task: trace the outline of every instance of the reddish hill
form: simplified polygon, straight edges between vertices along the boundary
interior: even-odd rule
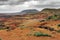
[[[30,14],[18,15],[14,15],[10,16],[4,15],[1,17],[0,18],[0,39],[3,40],[60,40],[60,14],[59,16],[60,12],[56,12],[60,10],[58,9],[45,9],[40,12],[34,14]],[[57,15],[57,13],[58,13],[58,14]],[[7,17],[7,18],[6,19],[6,17]]]

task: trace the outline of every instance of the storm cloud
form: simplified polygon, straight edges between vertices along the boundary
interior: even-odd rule
[[[1,6],[0,4],[0,12],[8,12],[6,13],[11,12],[17,12],[27,9],[34,9],[41,10],[45,8],[60,8],[60,0],[9,0],[7,1],[3,1],[5,2],[4,4],[2,0],[2,2],[0,2]]]

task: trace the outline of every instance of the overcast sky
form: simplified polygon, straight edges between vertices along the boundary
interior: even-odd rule
[[[10,1],[6,2],[6,5],[0,5],[0,13],[10,13],[17,12],[21,12],[22,10],[29,9],[34,9],[41,10],[45,8],[60,8],[60,0],[8,0]],[[0,3],[1,3],[1,2],[0,1]],[[7,6],[7,4],[8,4],[8,5]],[[16,4],[16,5],[15,6],[15,4]]]

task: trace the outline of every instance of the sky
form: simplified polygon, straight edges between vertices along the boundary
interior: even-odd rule
[[[5,1],[4,4],[2,0],[0,3],[0,13],[8,13],[21,12],[22,10],[31,9],[36,9],[40,11],[45,8],[60,8],[60,0],[7,0],[9,1]]]

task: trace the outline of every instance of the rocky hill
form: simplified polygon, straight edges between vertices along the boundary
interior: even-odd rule
[[[10,16],[4,15],[0,17],[0,39],[3,40],[60,40],[60,14],[59,16],[60,12],[60,9],[43,9],[42,11],[38,12],[34,10],[33,11],[27,10],[22,12],[26,13],[27,14],[19,15],[14,15]],[[36,12],[37,12],[37,13],[36,14]],[[31,13],[31,14],[30,15],[30,13]],[[32,13],[33,13],[33,14],[32,15]],[[8,18],[5,18],[6,17]]]

